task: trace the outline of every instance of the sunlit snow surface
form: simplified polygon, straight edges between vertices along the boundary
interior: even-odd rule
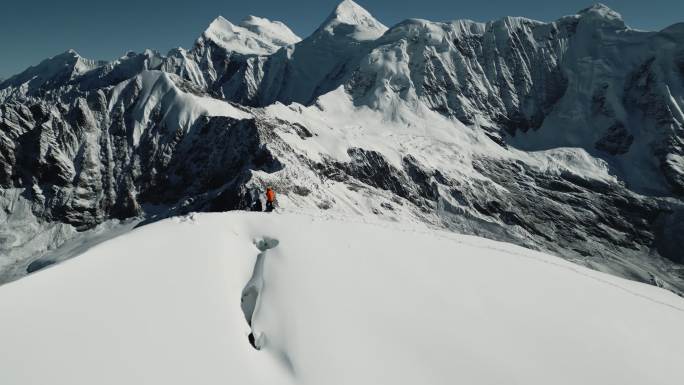
[[[684,300],[667,291],[592,271],[554,257],[508,244],[431,230],[423,226],[312,217],[300,214],[255,214],[237,212],[176,218],[150,225],[99,245],[79,257],[0,287],[0,384],[30,384],[598,384],[680,384],[684,341]],[[241,295],[248,282],[257,282],[258,296],[250,328],[241,307]],[[259,250],[263,249],[261,266],[252,278]],[[247,341],[251,330],[256,337],[257,351]]]
[[[203,36],[213,41],[220,46],[231,52],[248,55],[252,54],[261,55],[271,54],[277,51],[280,47],[299,42],[301,39],[296,35],[283,23],[253,16],[249,16],[238,25],[233,24],[225,18],[219,16],[211,24],[208,29],[204,32]]]

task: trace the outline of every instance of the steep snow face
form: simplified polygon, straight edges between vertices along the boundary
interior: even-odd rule
[[[183,134],[187,132],[199,117],[224,116],[240,119],[250,117],[251,115],[223,101],[203,97],[182,91],[172,79],[172,75],[159,71],[148,71],[128,81],[120,83],[112,89],[109,104],[109,110],[112,111],[126,102],[127,91],[134,90],[139,90],[139,94],[135,104],[127,109],[133,119],[132,141],[134,146],[138,146],[146,128],[161,125],[166,130]]]
[[[214,20],[203,34],[203,38],[210,40],[218,45],[228,51],[245,55],[265,55],[273,53],[283,46],[295,43],[301,40],[286,26],[280,22],[272,22],[268,19],[262,18],[249,17],[238,26],[233,24],[224,18],[220,16]]]
[[[358,102],[376,106],[389,96],[396,95],[407,102],[423,101],[435,111],[458,118],[463,123],[497,131],[503,129],[525,129],[539,124],[558,98],[562,96],[566,86],[565,78],[557,66],[570,32],[565,28],[558,28],[524,18],[508,18],[485,24],[463,21],[448,23],[436,23],[423,20],[407,20],[394,27],[378,40],[370,54],[363,58],[351,82],[346,85]]]
[[[0,378],[4,384],[54,383],[67,384],[147,384],[230,383],[261,384],[494,384],[499,383],[550,384],[680,384],[681,358],[684,354],[684,300],[667,291],[592,271],[560,259],[504,243],[398,224],[336,220],[297,215],[227,213],[184,217],[153,224],[96,247],[80,257],[0,288],[0,308],[4,309],[0,324]],[[37,355],[51,358],[35,369]]]
[[[527,150],[541,150],[562,147],[579,147],[609,162],[612,172],[636,192],[649,195],[681,195],[682,123],[684,73],[681,69],[684,46],[675,28],[656,33],[634,31],[626,27],[619,14],[600,4],[552,23],[544,23],[522,18],[507,18],[486,24],[463,21],[436,23],[423,20],[408,20],[393,27],[374,43],[374,47],[354,67],[353,76],[337,76],[357,103],[383,109],[397,97],[412,104],[420,100],[436,111],[488,132],[493,139]]]

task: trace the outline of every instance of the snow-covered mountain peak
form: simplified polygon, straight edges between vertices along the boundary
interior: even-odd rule
[[[76,74],[84,73],[98,65],[95,61],[84,58],[73,49],[68,49],[67,51],[45,60],[35,68],[41,68],[48,69],[47,67],[53,69],[57,69],[60,67],[71,67]]]
[[[62,53],[47,59],[35,66],[29,68],[21,73],[10,78],[3,82],[0,88],[13,87],[23,87],[27,93],[45,86],[50,86],[60,84],[64,84],[75,77],[85,73],[104,64],[101,62],[84,58],[78,54],[75,50],[70,49]]]
[[[583,9],[577,13],[581,14],[585,14],[594,13],[601,15],[605,17],[616,17],[621,19],[623,17],[619,13],[615,11],[606,5],[602,3],[596,3],[591,6]]]
[[[235,25],[220,15],[214,20],[204,32],[202,37],[211,41],[230,52],[233,52],[245,55],[269,55],[275,52],[282,47],[291,44],[298,42],[300,39],[286,26],[280,22],[273,22],[267,19],[250,16],[239,25]]]
[[[207,34],[211,34],[225,32],[232,31],[235,25],[222,16],[218,16],[212,21],[204,33]]]
[[[375,40],[387,31],[388,28],[376,19],[365,9],[351,0],[345,0],[336,7],[323,24],[319,27],[318,31],[324,31],[332,35],[343,35],[360,41],[369,40]]]
[[[302,39],[294,33],[288,26],[279,21],[272,21],[266,18],[249,15],[240,24],[241,27],[245,28],[258,35],[269,38],[275,43],[282,46],[297,43]]]
[[[64,54],[74,56],[80,57],[80,55],[76,52],[77,51],[73,49],[69,49],[62,54]]]
[[[623,18],[620,14],[602,3],[597,3],[578,12],[581,19],[602,25],[619,29],[626,28]]]

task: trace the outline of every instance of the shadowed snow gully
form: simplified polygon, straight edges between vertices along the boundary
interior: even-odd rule
[[[257,257],[252,276],[243,290],[241,300],[241,306],[247,322],[250,327],[252,327],[252,321],[258,306],[259,295],[263,291],[264,287],[263,267],[266,254],[269,249],[275,248],[278,244],[278,240],[269,238],[263,238],[254,241],[255,246],[261,251]],[[249,336],[249,342],[255,349],[260,350],[263,334],[255,334],[253,329]]]

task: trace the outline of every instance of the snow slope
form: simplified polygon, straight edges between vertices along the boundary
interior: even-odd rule
[[[0,383],[7,385],[52,383],[69,384],[204,384],[230,383],[259,384],[610,384],[679,384],[684,345],[684,300],[665,290],[592,271],[552,256],[484,239],[386,223],[368,223],[291,214],[255,214],[234,212],[180,217],[150,225],[95,247],[83,255],[0,288]],[[247,338],[251,331],[256,337],[254,350]]]

